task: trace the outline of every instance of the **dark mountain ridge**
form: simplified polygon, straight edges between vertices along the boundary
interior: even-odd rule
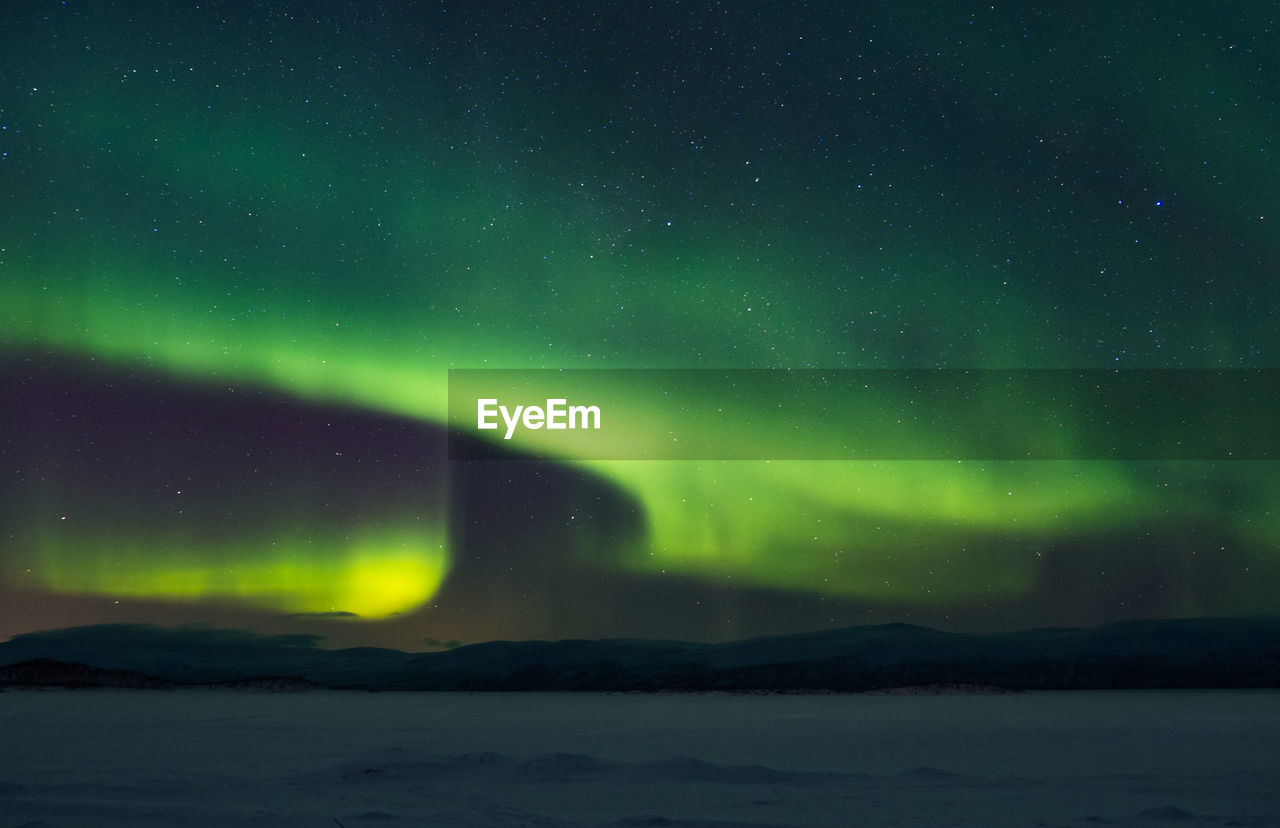
[[[637,639],[491,642],[420,654],[368,647],[328,651],[311,636],[269,636],[197,626],[166,628],[138,625],[99,625],[20,635],[0,645],[0,686],[174,686],[242,684],[270,676],[272,680],[333,689],[469,691],[818,691],[855,692],[922,685],[977,685],[1015,690],[1158,688],[1280,688],[1280,617],[1130,621],[1083,629],[1041,629],[995,634],[951,633],[905,624],[859,627],[714,644]]]

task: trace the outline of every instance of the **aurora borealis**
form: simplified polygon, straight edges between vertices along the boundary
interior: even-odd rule
[[[449,369],[1277,369],[1280,259],[1276,14],[1268,4],[1142,3],[1092,9],[910,3],[411,4],[66,2],[19,3],[7,9],[0,53],[0,635],[88,621],[207,621],[412,648],[426,640],[625,635],[715,639],[899,619],[964,630],[1095,623],[1123,618],[1275,612],[1280,579],[1280,474],[1271,460],[556,460],[451,464],[444,451]],[[714,436],[744,445],[787,439],[765,405]],[[648,405],[616,412],[638,432],[661,427]],[[966,414],[977,429],[1003,412],[979,399]],[[1097,423],[1063,427],[1065,445]],[[718,405],[711,382],[697,404]],[[931,438],[925,421],[906,440]]]

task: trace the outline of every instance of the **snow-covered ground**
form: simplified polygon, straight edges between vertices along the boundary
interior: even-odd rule
[[[262,693],[186,689],[181,691],[11,691],[0,694],[0,826],[241,825],[354,826],[445,825],[909,826],[1280,825],[1280,691],[1063,692],[1008,695],[861,696],[358,693],[354,692]]]

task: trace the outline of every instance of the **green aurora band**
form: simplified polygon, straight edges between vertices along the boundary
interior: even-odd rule
[[[866,33],[822,40],[779,77],[777,90],[805,86],[770,115],[702,117],[702,103],[724,97],[712,78],[675,103],[634,82],[622,56],[586,73],[572,37],[550,38],[551,61],[517,40],[495,42],[493,60],[441,33],[446,55],[413,71],[390,56],[414,48],[380,28],[339,37],[331,25],[273,19],[264,29],[153,8],[155,32],[97,10],[50,24],[27,11],[2,97],[4,226],[0,247],[0,346],[12,354],[49,350],[126,366],[144,363],[188,382],[252,387],[444,424],[448,368],[1093,367],[1259,366],[1274,358],[1279,167],[1264,160],[1280,108],[1266,105],[1252,71],[1196,39],[1196,56],[1171,68],[1160,52],[1183,42],[1174,14],[1160,20],[1118,66],[1091,64],[1055,93],[1026,45],[997,49],[1018,21],[995,18],[977,38],[994,63],[979,72],[959,56],[937,95],[940,74],[908,75],[882,57],[918,37],[917,62],[947,51],[952,21],[905,18],[887,29],[885,46],[851,48]],[[1042,576],[1039,552],[1049,546],[1200,528],[1248,555],[1258,586],[1241,607],[1263,609],[1280,570],[1280,477],[1271,464],[1052,462],[611,461],[564,458],[628,491],[643,506],[647,533],[637,547],[582,554],[594,565],[876,601],[971,606],[1029,595]],[[290,612],[350,611],[372,619],[405,612],[434,596],[451,565],[443,513],[411,527],[378,527],[342,541],[283,527],[279,546],[164,546],[164,537],[54,534],[5,560],[11,580],[28,570],[41,588],[58,592],[240,601]],[[1038,20],[1034,31],[1075,55],[1110,53],[1112,42],[1074,44],[1078,29]],[[885,122],[923,123],[918,107],[960,123],[934,135]],[[1006,104],[1022,71],[1033,72],[1039,103]],[[664,427],[632,408],[637,440]],[[767,421],[733,439],[772,439]],[[760,21],[731,15],[724,25],[745,32]],[[751,78],[781,56],[746,60]],[[669,47],[654,62],[686,60]],[[280,49],[261,49],[275,30]]]

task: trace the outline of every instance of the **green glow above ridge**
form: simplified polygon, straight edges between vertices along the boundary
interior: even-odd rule
[[[1091,462],[1047,462],[967,463],[920,461],[883,462],[671,461],[666,462],[592,461],[584,464],[622,483],[646,504],[650,533],[648,549],[623,562],[635,571],[683,573],[834,595],[960,604],[1012,598],[1031,590],[1041,566],[1035,551],[1052,540],[1112,530],[1158,507],[1157,499],[1140,491],[1139,482],[1115,464]]]
[[[438,591],[450,567],[444,543],[416,529],[369,530],[345,539],[299,537],[291,541],[267,542],[238,548],[222,546],[215,552],[149,539],[59,537],[58,543],[43,542],[28,567],[42,588],[65,594],[89,594],[112,598],[142,598],[175,601],[207,600],[236,602],[260,608],[292,613],[351,612],[368,619],[384,618],[417,609]]]

